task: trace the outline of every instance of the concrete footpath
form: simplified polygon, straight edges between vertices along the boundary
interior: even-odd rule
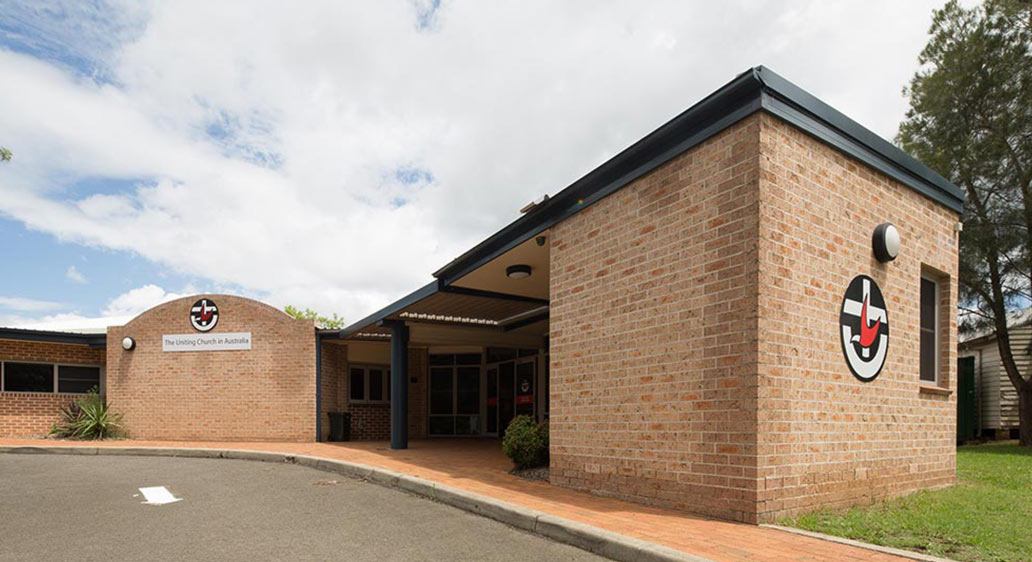
[[[764,527],[714,520],[555,487],[543,482],[527,481],[508,474],[504,457],[495,453],[498,443],[453,445],[447,442],[416,442],[406,451],[392,451],[382,443],[223,443],[129,441],[79,442],[44,440],[0,439],[0,452],[30,454],[95,454],[221,458],[297,464],[393,488],[452,506],[616,560],[653,561],[722,560],[899,560],[903,557],[924,560],[932,558],[908,552]]]

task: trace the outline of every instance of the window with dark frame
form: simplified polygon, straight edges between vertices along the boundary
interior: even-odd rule
[[[353,402],[385,403],[389,401],[390,386],[389,375],[389,368],[384,366],[364,365],[352,365],[349,370],[349,398]]]
[[[384,369],[368,369],[368,388],[369,386],[368,400],[373,401],[384,401],[387,399],[384,395]]]
[[[938,331],[938,283],[934,280],[922,276],[920,288],[920,378],[921,382],[935,383],[939,382],[938,369],[939,358]]]
[[[481,371],[482,357],[481,353],[466,353],[446,354],[431,354],[429,360],[428,401],[429,433],[436,436],[449,435],[475,435],[480,433],[481,381]],[[496,357],[505,350],[489,350],[489,356]],[[515,350],[510,350],[511,357],[515,357]]]
[[[350,398],[354,401],[361,401],[365,400],[365,371],[363,368],[353,367],[350,370]]]
[[[11,392],[27,392],[54,393],[54,364],[47,364],[4,362],[3,366],[4,372],[4,390]]]
[[[99,391],[100,383],[100,367],[74,366],[70,366],[60,365],[58,368],[58,392],[63,393],[86,393],[93,389]]]

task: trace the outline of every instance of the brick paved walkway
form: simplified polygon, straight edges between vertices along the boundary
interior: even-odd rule
[[[130,440],[97,442],[67,442],[48,440],[0,439],[1,446],[133,446],[237,449],[308,455],[353,462],[380,467],[442,483],[608,530],[659,544],[713,560],[900,560],[887,554],[755,526],[703,518],[680,512],[647,507],[625,501],[601,497],[518,478],[506,473],[511,466],[494,440],[448,440],[412,441],[408,450],[393,451],[383,442],[306,443],[171,442]]]

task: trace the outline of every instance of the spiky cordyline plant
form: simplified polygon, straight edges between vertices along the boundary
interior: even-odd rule
[[[123,429],[121,425],[122,415],[111,412],[106,402],[99,394],[96,388],[92,388],[86,395],[76,399],[61,411],[62,421],[54,424],[50,432],[52,436],[76,439],[102,439],[121,435]]]

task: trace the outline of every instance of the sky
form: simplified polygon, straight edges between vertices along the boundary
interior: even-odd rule
[[[153,305],[192,293],[231,293],[356,320],[430,281],[432,272],[519,216],[518,209],[544,194],[554,194],[748,68],[764,64],[891,141],[908,106],[902,90],[915,71],[936,2],[883,0],[541,2],[429,1],[340,2],[336,0],[143,2],[76,0],[41,3],[0,0],[0,143],[15,155],[0,171],[0,326],[82,330],[120,324]]]

